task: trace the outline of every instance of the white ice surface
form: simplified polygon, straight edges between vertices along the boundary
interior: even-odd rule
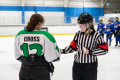
[[[14,39],[16,38],[12,37],[0,37],[0,80],[19,80],[19,72],[21,63],[16,60],[15,61],[14,54]],[[109,48],[109,52],[106,55],[98,56],[98,79],[96,80],[120,80],[120,48],[116,48],[114,47],[115,43],[115,41],[113,38],[112,44]],[[66,54],[62,54],[61,56],[61,60],[57,62],[54,62],[55,70],[53,77],[51,77],[51,80],[72,80],[72,69],[74,57],[75,51],[74,53]],[[54,36],[58,44],[59,48],[63,48],[69,45],[72,40],[74,36],[72,35],[66,35],[62,36],[60,35],[58,36]]]

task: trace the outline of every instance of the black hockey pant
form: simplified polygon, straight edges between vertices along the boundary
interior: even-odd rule
[[[26,66],[21,66],[20,72],[19,75],[19,80],[50,80],[50,75],[49,71],[48,66],[38,66],[34,67]]]
[[[97,62],[91,63],[78,63],[74,62],[72,74],[73,80],[97,80]]]

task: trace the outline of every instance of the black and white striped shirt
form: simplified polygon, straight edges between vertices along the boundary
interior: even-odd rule
[[[74,61],[78,63],[89,63],[96,62],[97,60],[97,56],[106,54],[108,51],[108,46],[104,41],[102,37],[98,32],[94,31],[93,31],[89,34],[86,35],[86,34],[80,31],[78,31],[75,35],[73,40],[70,44],[69,46],[64,49],[63,48],[63,53],[73,53],[71,52],[77,51],[77,52],[74,57]],[[83,53],[83,47],[87,48],[89,50],[89,54],[87,54]]]

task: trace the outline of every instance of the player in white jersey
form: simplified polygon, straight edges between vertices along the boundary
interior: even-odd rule
[[[21,68],[19,74],[19,80],[50,80],[50,72],[53,73],[54,69],[52,62],[60,59],[60,52],[57,45],[56,41],[53,36],[49,33],[45,31],[41,31],[41,28],[44,23],[44,19],[42,15],[38,14],[33,14],[30,19],[27,26],[26,25],[26,30],[21,30],[16,36],[15,41],[15,45],[14,49],[15,53],[15,58],[21,62],[22,63]]]

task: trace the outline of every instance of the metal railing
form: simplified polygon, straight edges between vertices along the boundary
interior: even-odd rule
[[[43,24],[49,26],[50,25],[54,26],[59,25],[63,26],[64,25],[76,25],[77,21],[77,17],[68,17],[70,16],[64,17],[58,17],[60,16],[56,17],[52,16],[51,17],[45,16],[47,17],[43,17],[45,18],[45,23]],[[0,17],[0,26],[4,26],[2,27],[9,25],[16,26],[14,25],[27,25],[27,24],[29,21],[30,17],[25,17],[23,18],[24,20],[24,24],[22,23],[22,17]],[[98,23],[99,19],[99,16],[93,17],[94,19],[94,23]]]

